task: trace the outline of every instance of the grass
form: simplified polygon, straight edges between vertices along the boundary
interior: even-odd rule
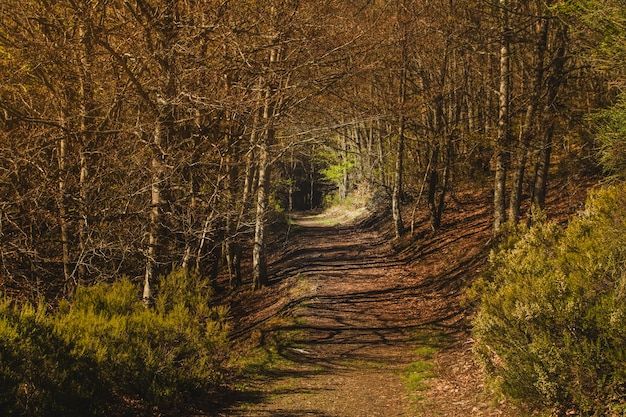
[[[428,380],[436,377],[437,375],[434,363],[434,355],[444,346],[447,341],[447,337],[439,332],[434,330],[426,329],[421,329],[414,333],[411,339],[416,345],[414,352],[416,360],[405,367],[402,373],[403,379],[409,393],[411,399],[416,405],[426,398],[421,393],[429,387]]]
[[[418,394],[428,388],[427,380],[437,376],[434,370],[434,366],[431,362],[419,360],[408,365],[403,371],[403,375],[406,386],[411,395],[411,397],[419,401],[423,398]]]
[[[293,315],[293,309],[288,313],[272,317],[260,327],[252,331],[249,337],[240,345],[237,355],[233,355],[231,362],[232,366],[242,374],[255,379],[260,379],[268,374],[291,368],[295,365],[294,360],[290,359],[292,352],[305,347],[297,343],[297,339],[302,339],[299,327],[303,327],[306,323],[304,319]],[[289,291],[289,298],[296,300],[302,299],[313,293],[315,289],[305,277],[297,275]]]

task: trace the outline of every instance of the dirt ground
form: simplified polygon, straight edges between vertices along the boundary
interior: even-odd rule
[[[284,364],[241,389],[241,399],[235,400],[219,416],[282,417],[316,416],[321,417],[417,416],[504,416],[515,417],[521,415],[515,408],[490,396],[484,386],[482,372],[474,361],[470,328],[471,310],[463,306],[464,293],[467,287],[484,268],[491,236],[490,200],[488,195],[458,194],[449,204],[442,229],[436,232],[430,231],[425,214],[418,215],[415,231],[399,241],[391,239],[391,232],[381,219],[337,224],[337,215],[311,214],[294,216],[295,223],[285,240],[277,246],[270,265],[271,286],[258,292],[242,294],[233,310],[235,319],[233,333],[239,337],[264,337],[262,325],[279,316],[288,317],[283,323],[273,327],[271,331],[288,330],[297,335],[293,345],[282,353],[286,360]],[[406,368],[425,363],[424,379],[410,390]],[[584,196],[581,192],[574,205],[571,198],[561,205],[553,204],[558,214],[564,218],[579,208]]]

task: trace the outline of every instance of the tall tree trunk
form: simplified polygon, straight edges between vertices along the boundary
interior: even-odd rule
[[[407,36],[407,30],[405,18],[406,8],[403,0],[397,6],[397,20],[402,36],[400,44],[400,67],[399,94],[398,101],[400,113],[398,132],[398,141],[396,155],[394,174],[394,181],[392,191],[392,214],[396,239],[401,237],[404,232],[404,228],[401,210],[402,177],[403,173],[403,165],[405,141],[405,126],[406,122],[405,117],[406,91],[408,65]]]
[[[509,148],[510,140],[510,98],[511,90],[510,57],[510,45],[511,29],[509,26],[509,21],[508,0],[500,0],[501,14],[501,36],[499,77],[500,81],[499,94],[498,128],[496,144],[494,188],[494,215],[493,232],[495,236],[500,233],[506,220],[506,182],[507,172],[510,156]]]
[[[445,201],[449,185],[451,168],[452,158],[452,140],[446,140],[445,146],[443,176],[440,186],[439,194],[437,201],[434,218],[431,223],[433,230],[438,230],[441,226],[441,221],[445,205]]]
[[[275,81],[272,74],[268,74],[268,78],[265,94],[263,117],[265,128],[264,132],[260,139],[258,146],[258,162],[259,166],[257,198],[255,232],[253,252],[253,281],[252,285],[253,289],[258,289],[268,284],[267,267],[267,238],[266,233],[267,213],[269,197],[270,176],[271,172],[269,150],[274,141],[275,132],[273,124],[275,100],[276,100],[276,88]],[[269,63],[270,71],[278,60],[278,47],[274,47],[270,50]]]
[[[68,147],[68,140],[63,131],[63,136],[59,139],[58,148],[58,199],[57,203],[59,216],[60,234],[62,249],[62,261],[63,267],[64,289],[66,297],[71,298],[74,292],[75,286],[73,281],[70,254],[70,238],[68,213],[67,204],[67,194],[66,183],[67,169]]]
[[[339,185],[339,199],[342,201],[346,199],[347,197],[349,185],[348,170],[347,166],[348,164],[349,157],[347,145],[346,136],[342,134],[341,149],[342,172],[342,176]]]
[[[92,163],[92,151],[95,146],[96,135],[94,93],[94,84],[92,76],[93,58],[93,43],[87,27],[87,23],[82,21],[79,28],[79,35],[82,45],[80,60],[79,82],[80,86],[80,122],[81,136],[79,190],[79,207],[78,211],[80,218],[78,225],[79,249],[80,254],[77,260],[78,281],[84,280],[87,274],[86,256],[89,224],[89,197],[90,167]]]
[[[194,237],[196,228],[196,216],[198,208],[198,183],[195,170],[195,166],[197,161],[196,152],[196,140],[194,140],[193,148],[191,153],[189,162],[186,168],[188,171],[188,179],[189,201],[187,223],[187,230],[184,231],[185,236],[185,246],[183,254],[183,258],[181,264],[182,269],[187,270],[192,262],[193,250],[197,245]]]
[[[436,195],[439,182],[439,175],[438,170],[439,160],[440,144],[436,143],[431,155],[429,168],[430,170],[428,174],[427,203],[429,211],[430,222],[432,230],[436,230],[439,226],[437,219],[437,210]]]
[[[174,103],[178,95],[176,84],[178,77],[175,60],[177,55],[174,51],[179,31],[176,21],[179,6],[178,2],[166,2],[162,10],[150,9],[144,3],[139,6],[151,19],[155,19],[154,45],[160,74],[158,85],[158,94],[156,100],[152,102],[154,107],[154,130],[151,145],[151,203],[149,241],[146,262],[143,297],[144,306],[150,306],[152,302],[152,293],[151,282],[153,278],[166,273],[165,250],[165,209],[171,198],[169,191],[170,176],[168,170],[168,160],[173,139],[173,132],[175,117],[175,107]]]
[[[533,203],[541,209],[545,209],[545,202],[547,191],[547,183],[552,147],[553,135],[557,124],[556,103],[559,91],[565,77],[565,65],[567,61],[568,34],[568,30],[566,26],[562,25],[559,29],[557,36],[558,47],[552,60],[551,73],[548,79],[548,95],[544,112],[544,125],[547,126],[544,132],[535,174],[535,178],[533,190]]]
[[[394,185],[392,191],[392,213],[396,238],[401,237],[404,231],[403,221],[401,211],[402,176],[403,172],[404,141],[404,123],[405,125],[404,115],[401,115],[400,122],[398,142],[394,174]]]
[[[237,236],[237,200],[239,168],[239,155],[238,136],[235,126],[236,121],[234,116],[231,112],[227,110],[224,116],[227,123],[227,128],[225,140],[227,149],[227,198],[228,204],[226,218],[224,247],[224,251],[229,277],[229,285],[231,289],[241,285],[241,271],[240,267],[241,253],[239,242]],[[230,87],[231,83],[230,76],[226,74],[226,94],[230,94]]]
[[[555,122],[553,120],[543,133],[543,138],[535,171],[535,175],[533,197],[533,204],[542,210],[545,209],[545,203],[547,191],[548,174],[552,148],[552,141],[555,125],[554,127]]]
[[[268,146],[265,138],[259,145],[259,183],[257,193],[256,220],[253,253],[253,289],[258,289],[268,284],[267,269],[266,229],[267,213],[270,179],[270,170],[268,154]]]
[[[166,124],[164,116],[160,115],[155,122],[152,145],[151,148],[152,153],[151,162],[151,206],[150,215],[149,238],[146,260],[143,295],[142,299],[146,307],[152,304],[152,290],[151,285],[153,278],[162,272],[160,266],[162,254],[162,237],[164,229],[163,224],[163,209],[166,191],[165,192],[167,178],[165,161],[166,155],[165,151],[168,145],[169,130]]]
[[[517,165],[514,173],[512,190],[509,203],[509,216],[511,221],[515,223],[519,221],[526,165],[528,157],[530,144],[537,132],[539,131],[536,120],[536,116],[543,87],[544,81],[544,59],[547,48],[547,44],[549,28],[549,21],[546,17],[541,17],[537,24],[537,37],[534,75],[531,94],[528,106],[526,112],[523,130],[520,137],[517,158]],[[542,13],[542,9],[538,9],[538,13]]]

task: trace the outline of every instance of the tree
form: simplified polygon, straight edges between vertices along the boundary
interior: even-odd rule
[[[498,129],[496,142],[494,192],[494,219],[493,230],[494,234],[499,234],[506,219],[506,179],[510,155],[509,150],[511,131],[510,111],[511,95],[511,71],[510,54],[512,30],[510,23],[509,0],[500,0],[499,4],[500,20],[500,33],[499,74],[498,107]]]

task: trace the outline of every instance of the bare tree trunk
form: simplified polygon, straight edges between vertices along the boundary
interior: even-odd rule
[[[510,117],[509,113],[510,107],[511,73],[510,75],[510,43],[511,29],[509,26],[509,21],[508,0],[500,0],[501,12],[501,25],[500,66],[499,74],[500,78],[499,97],[498,128],[496,147],[494,189],[494,215],[493,232],[495,236],[500,233],[506,220],[506,179],[510,156],[509,148],[510,140]]]
[[[267,143],[264,139],[259,147],[259,184],[257,194],[255,234],[253,252],[253,289],[258,289],[268,284],[267,269],[266,236],[267,207],[268,203],[270,178]]]
[[[88,206],[89,198],[90,167],[92,163],[92,150],[95,146],[94,142],[96,138],[94,91],[94,83],[92,78],[93,56],[93,46],[91,36],[85,22],[81,22],[79,29],[79,35],[83,48],[81,52],[79,77],[80,89],[80,125],[82,142],[80,152],[79,199],[79,207],[78,211],[80,218],[78,225],[79,249],[80,254],[77,260],[77,272],[79,281],[84,280],[87,274],[86,258],[89,223],[89,210]]]
[[[239,147],[237,143],[238,134],[235,127],[235,118],[233,114],[227,110],[224,117],[227,123],[227,128],[225,140],[227,149],[227,196],[228,204],[226,217],[225,236],[223,247],[229,276],[229,287],[234,288],[241,285],[241,272],[240,268],[241,252],[237,236],[237,187],[239,171]],[[231,82],[230,75],[226,75],[226,94],[230,93]]]
[[[198,186],[194,168],[196,160],[195,155],[195,150],[193,150],[190,161],[187,168],[189,170],[188,174],[189,188],[189,202],[187,224],[188,228],[185,232],[185,247],[181,264],[182,269],[187,270],[192,260],[192,254],[195,241],[194,234],[196,223],[196,214],[198,207],[197,199]]]
[[[437,189],[439,182],[439,177],[438,168],[439,162],[440,144],[436,143],[431,155],[429,167],[429,171],[427,175],[428,180],[427,181],[428,185],[427,192],[427,203],[429,211],[430,222],[432,230],[437,230],[439,226],[438,221],[436,197]]]
[[[394,182],[392,192],[392,214],[396,239],[400,238],[404,232],[404,226],[401,211],[401,201],[403,166],[405,139],[405,126],[406,122],[405,117],[406,90],[408,65],[407,38],[406,22],[404,20],[405,6],[403,1],[398,7],[397,13],[398,23],[402,32],[401,47],[400,55],[401,61],[401,72],[399,90],[399,102],[400,114],[398,134],[398,141],[394,173]]]
[[[557,36],[558,46],[554,57],[552,61],[551,74],[548,78],[548,95],[544,112],[544,123],[547,127],[544,133],[536,169],[533,191],[533,203],[541,209],[545,208],[545,202],[547,191],[547,183],[552,147],[553,136],[557,121],[556,109],[555,107],[559,91],[565,76],[565,67],[568,57],[566,56],[569,39],[566,26],[560,26]]]
[[[58,199],[57,203],[58,207],[60,231],[60,235],[62,247],[62,258],[64,282],[64,290],[66,297],[71,298],[74,292],[75,286],[73,281],[70,254],[70,245],[69,226],[67,204],[67,195],[66,184],[68,149],[68,140],[63,131],[63,136],[59,139],[58,150]]]
[[[348,157],[349,159],[347,144],[345,135],[342,135],[342,140],[341,147],[342,145],[341,153],[341,157],[343,162],[342,165],[342,177],[339,186],[339,199],[343,201],[347,198],[348,190],[349,187],[348,180],[349,182],[347,165],[348,163]]]
[[[266,88],[263,115],[263,119],[265,126],[264,134],[261,136],[258,147],[258,161],[259,165],[257,199],[255,232],[253,252],[253,281],[252,285],[253,289],[258,289],[268,284],[267,267],[266,229],[271,167],[270,166],[269,150],[274,141],[275,132],[273,124],[276,89],[276,86],[273,79],[268,79]],[[269,64],[271,69],[279,58],[278,46],[270,49]],[[274,77],[270,73],[268,77]]]
[[[162,243],[161,241],[163,232],[163,211],[166,176],[166,166],[165,161],[166,155],[163,151],[167,148],[169,132],[163,117],[159,116],[155,123],[153,140],[151,148],[152,152],[151,165],[152,172],[151,187],[151,207],[150,216],[149,239],[147,251],[143,294],[142,298],[145,306],[151,305],[152,301],[152,293],[151,282],[160,272],[160,266]]]
[[[548,19],[544,17],[539,20],[537,27],[536,58],[533,83],[530,100],[527,109],[525,117],[525,121],[519,142],[519,146],[517,158],[517,165],[514,173],[512,190],[509,205],[509,216],[511,221],[515,223],[519,221],[525,171],[531,141],[538,131],[538,127],[536,124],[536,116],[542,91],[544,78],[544,58],[547,47],[547,43],[549,27],[549,23]],[[537,11],[541,14],[541,8]]]
[[[433,221],[432,225],[435,231],[441,227],[441,221],[445,205],[445,200],[447,195],[450,178],[451,167],[452,159],[451,152],[452,154],[452,142],[448,140],[445,145],[445,156],[443,172],[443,177],[438,197],[434,222]]]
[[[548,175],[552,146],[552,139],[554,131],[554,122],[552,122],[544,132],[543,139],[535,172],[535,176],[533,198],[533,204],[539,208],[544,209],[545,205]]]
[[[404,145],[404,115],[401,116],[399,131],[398,144],[396,156],[394,184],[392,191],[392,213],[396,238],[401,237],[404,232],[404,228],[401,210],[401,203],[402,181],[403,167]]]

